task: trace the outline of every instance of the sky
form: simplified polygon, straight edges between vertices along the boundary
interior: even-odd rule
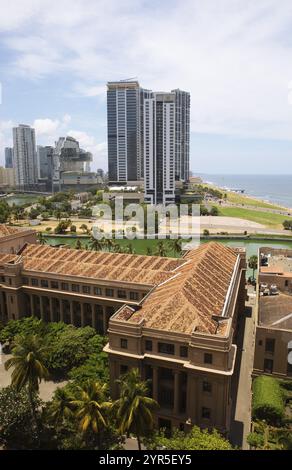
[[[143,87],[161,91],[180,88],[191,92],[191,169],[194,173],[267,174],[292,174],[292,1],[286,0],[61,0],[0,0],[0,78],[2,93],[0,108],[0,166],[4,161],[4,146],[12,146],[12,127],[20,123],[32,125],[36,130],[37,144],[52,145],[59,136],[70,135],[78,139],[82,147],[93,153],[92,169],[107,168],[106,81],[136,77]]]

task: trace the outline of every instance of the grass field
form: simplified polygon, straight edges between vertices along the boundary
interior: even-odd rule
[[[156,248],[160,240],[154,239],[153,240],[139,239],[131,240],[123,239],[114,241],[124,247],[131,244],[134,250],[135,254],[147,254],[147,247],[151,248],[153,256],[155,254]],[[75,248],[77,240],[77,237],[61,237],[56,236],[52,237],[46,237],[47,244],[54,245],[65,244],[71,247]],[[170,245],[168,241],[162,240],[164,242],[167,252],[167,256],[174,257],[178,257],[179,254],[168,248]],[[78,239],[80,240],[83,248],[87,248],[89,243],[90,238],[83,237]]]
[[[234,207],[222,207],[218,206],[219,211],[219,215],[224,216],[231,217],[235,217],[255,222],[275,228],[279,229],[283,229],[282,224],[284,220],[292,220],[292,217],[285,216],[269,212],[258,211],[251,209],[240,208]]]

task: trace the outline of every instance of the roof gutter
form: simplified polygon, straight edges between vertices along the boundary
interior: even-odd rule
[[[231,279],[227,292],[221,316],[226,318],[227,312],[230,304],[231,296],[231,292],[234,286],[235,282],[236,274],[239,266],[240,260],[240,255],[237,255],[237,259],[235,264],[234,267]]]

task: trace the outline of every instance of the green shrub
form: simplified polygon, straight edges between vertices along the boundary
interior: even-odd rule
[[[255,448],[262,448],[264,445],[264,437],[262,434],[254,432],[252,432],[248,434],[247,439],[247,443],[251,446]]]
[[[252,411],[253,418],[264,420],[270,424],[277,424],[281,422],[284,416],[284,406],[283,395],[278,381],[272,377],[264,376],[259,376],[253,382],[253,388]]]

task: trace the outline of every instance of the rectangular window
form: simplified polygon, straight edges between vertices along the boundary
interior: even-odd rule
[[[106,292],[106,296],[111,297],[115,296],[114,295],[114,293],[113,289],[108,289],[107,287]]]
[[[56,289],[60,288],[59,287],[59,285],[57,281],[51,281],[51,288]]]
[[[123,298],[123,299],[127,297],[126,291],[124,290],[118,290],[118,298]]]
[[[67,283],[62,282],[61,285],[61,289],[67,291],[69,290],[69,284]]]
[[[27,277],[23,277],[22,281],[24,285],[28,285],[29,283],[29,281]]]
[[[211,353],[204,353],[204,363],[207,364],[212,364],[213,360],[213,357]]]
[[[152,341],[150,340],[146,340],[145,343],[145,350],[148,351],[152,351]]]
[[[83,293],[90,294],[90,286],[82,286],[82,289]]]
[[[97,295],[102,295],[102,289],[99,287],[94,287],[94,294]]]
[[[188,347],[186,346],[180,346],[180,356],[183,357],[188,357]]]
[[[158,346],[158,350],[160,353],[174,355],[175,349],[173,344],[165,343],[160,343],[159,341]]]
[[[43,279],[41,281],[41,287],[43,287],[47,288],[48,286],[48,281]]]
[[[139,300],[139,296],[138,292],[130,292],[130,300],[136,301]]]
[[[128,345],[128,340],[124,338],[121,338],[120,345],[122,349],[127,349]]]
[[[273,360],[271,359],[266,358],[264,361],[264,372],[271,373],[273,372]]]
[[[202,418],[206,419],[210,419],[211,417],[211,412],[210,408],[204,407],[202,407]]]
[[[128,371],[128,366],[126,365],[121,365],[120,368],[120,375],[123,375],[127,373]]]
[[[212,384],[209,382],[205,380],[204,379],[202,386],[202,388],[203,392],[210,393],[212,393]]]
[[[32,286],[38,286],[38,279],[32,278],[31,281]]]
[[[265,342],[265,351],[270,353],[274,353],[275,347],[275,339],[267,338]]]
[[[71,289],[72,287],[72,292],[79,292],[80,290],[80,286],[76,284],[72,284]]]

